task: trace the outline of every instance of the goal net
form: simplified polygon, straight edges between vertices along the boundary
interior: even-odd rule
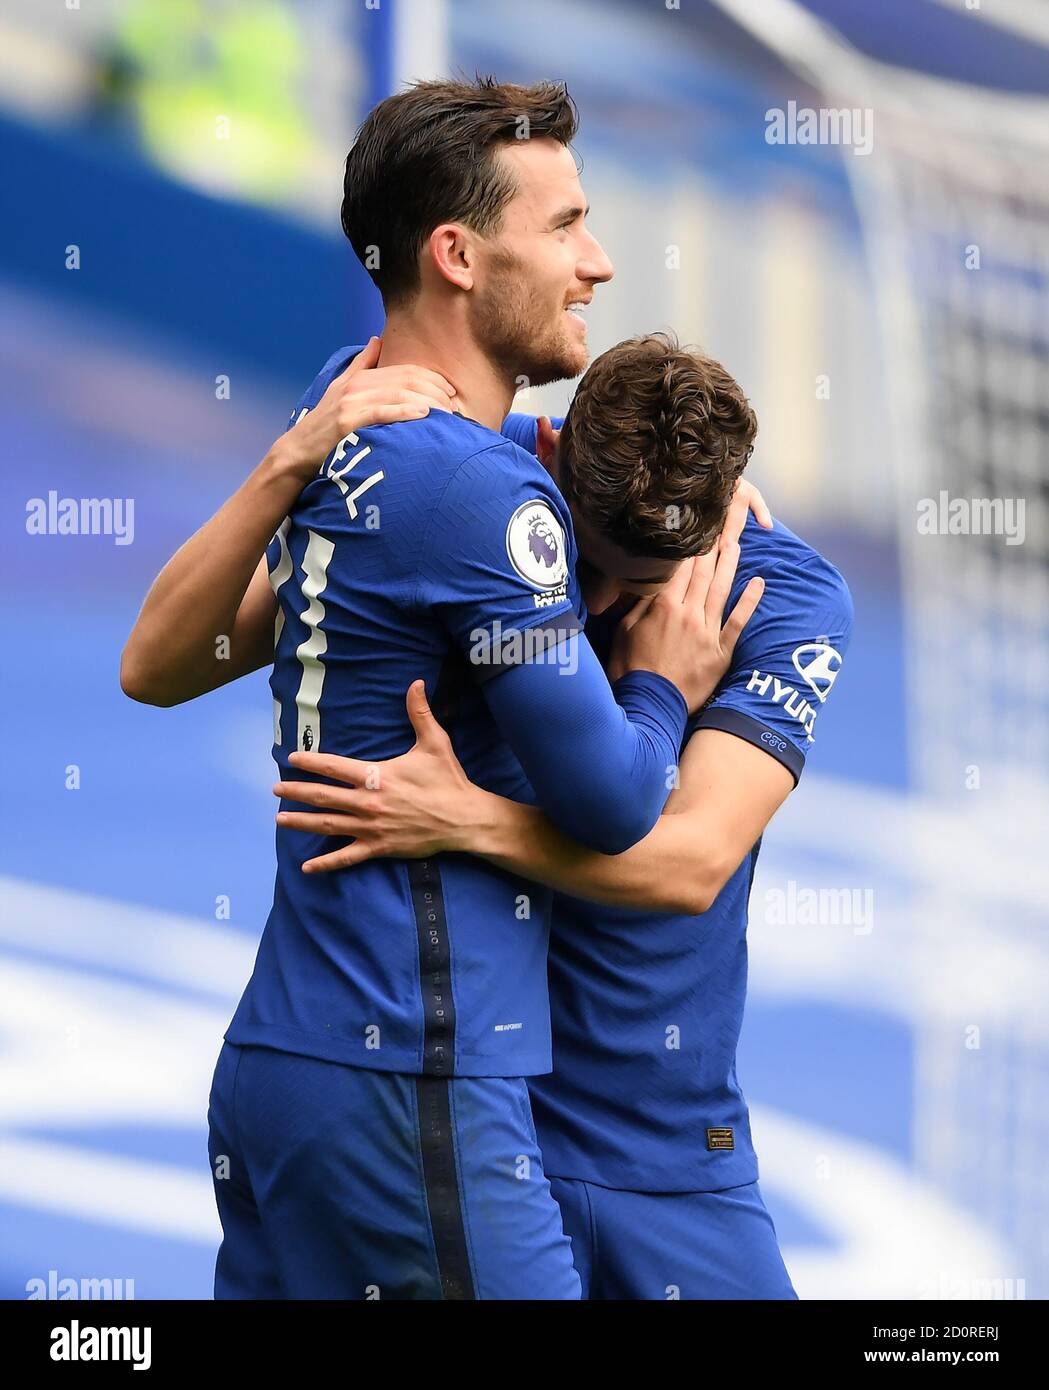
[[[1049,102],[946,81],[874,61],[791,0],[719,0],[723,10],[780,56],[831,110],[863,112],[874,135],[869,154],[841,150],[858,206],[880,323],[888,394],[884,460],[895,472],[903,589],[914,874],[912,975],[904,987],[916,1043],[915,1128],[918,1168],[943,1194],[986,1222],[1012,1253],[1016,1268],[984,1271],[981,1286],[953,1285],[949,1269],[934,1297],[1049,1297],[1049,1162],[1049,959],[1046,830],[1049,818],[1049,560],[1045,522],[1049,467]]]

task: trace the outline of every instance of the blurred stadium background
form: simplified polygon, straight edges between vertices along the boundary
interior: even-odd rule
[[[139,708],[119,693],[118,655],[151,577],[261,456],[329,351],[378,328],[379,303],[337,231],[342,159],[363,112],[404,80],[462,69],[522,80],[563,76],[581,107],[584,183],[618,278],[596,299],[589,336],[595,353],[627,334],[669,325],[725,362],[751,394],[762,426],[752,470],[779,515],[840,565],[857,600],[855,641],[803,781],[766,838],[751,905],[751,993],[739,1067],[753,1110],[764,1188],[802,1297],[1049,1297],[1049,1028],[1046,1005],[1047,574],[1044,517],[1049,387],[1049,7],[1041,0],[681,0],[380,0],[96,0],[84,5],[7,0],[0,26],[2,364],[6,773],[0,937],[0,1295],[22,1299],[32,1278],[133,1280],[136,1297],[209,1298],[217,1234],[203,1124],[211,1070],[268,910],[272,883],[270,703],[262,675],[176,711]],[[944,490],[953,498],[1026,499],[1026,538],[919,534],[918,503]],[[58,497],[134,499],[133,544],[105,535],[28,535],[26,505]],[[767,111],[871,112],[874,145],[769,143]],[[519,401],[537,412],[565,406],[567,385]],[[814,922],[799,905],[811,889],[826,891]]]

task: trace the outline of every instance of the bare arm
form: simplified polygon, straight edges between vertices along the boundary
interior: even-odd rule
[[[292,471],[282,470],[280,459],[271,452],[224,506],[178,550],[153,583],[123,652],[120,675],[122,690],[132,698],[153,705],[172,706],[194,698],[262,666],[272,658],[276,600],[268,580],[264,554],[268,542],[301,491],[303,482]]]
[[[270,539],[331,450],[358,427],[424,416],[431,407],[451,409],[454,390],[438,373],[411,366],[376,369],[380,341],[374,338],[327,390],[319,403],[278,439],[256,469],[218,511],[171,558],[152,585],[122,654],[120,686],[131,699],[166,707],[185,702],[263,666],[272,659],[276,601],[266,573],[265,551]]]
[[[649,836],[617,856],[596,855],[563,836],[537,809],[487,794],[483,805],[478,801],[468,823],[461,828],[456,847],[484,857],[503,868],[572,895],[611,905],[693,914],[706,911],[747,854],[794,785],[790,772],[765,752],[732,735],[715,730],[699,730],[689,742],[680,765],[680,786]]]
[[[446,849],[477,854],[508,870],[572,895],[616,905],[692,914],[705,911],[745,857],[793,786],[791,772],[761,749],[720,730],[700,730],[690,739],[680,765],[680,784],[652,832],[629,850],[612,856],[589,850],[563,835],[539,810],[484,791],[468,781],[445,733],[431,713],[420,681],[409,690],[408,709],[418,740],[410,752],[385,764],[368,764],[334,755],[293,753],[290,760],[298,769],[345,784],[279,783],[274,792],[293,801],[319,807],[324,812],[280,812],[279,823],[321,834],[355,837],[353,843],[306,863],[305,872],[345,868],[378,856],[425,857]]]

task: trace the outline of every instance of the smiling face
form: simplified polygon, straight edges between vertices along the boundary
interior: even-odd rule
[[[586,325],[581,312],[593,297],[595,286],[612,278],[613,265],[584,223],[588,208],[570,149],[548,138],[503,145],[496,154],[517,189],[503,208],[497,232],[479,240],[474,288],[469,300],[470,330],[485,352],[511,375],[535,386],[581,374],[588,360]]]

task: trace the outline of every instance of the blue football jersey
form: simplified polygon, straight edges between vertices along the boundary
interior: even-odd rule
[[[567,506],[534,455],[470,419],[435,409],[426,418],[363,429],[341,441],[301,496],[269,546],[266,559],[278,603],[273,671],[274,755],[282,780],[310,780],[287,762],[297,748],[381,761],[406,752],[415,740],[405,709],[405,691],[420,677],[467,773],[478,785],[521,801],[560,802],[566,827],[577,814],[584,829],[610,807],[605,846],[633,843],[650,829],[665,799],[665,767],[686,727],[681,694],[659,675],[634,671],[610,693],[597,659],[581,634],[583,610],[575,575],[575,545]],[[376,860],[332,874],[303,875],[301,863],[341,843],[317,834],[277,827],[275,895],[252,976],[225,1037],[235,1044],[257,1044],[356,1066],[448,1076],[524,1076],[551,1066],[546,961],[551,894],[470,855],[440,855],[429,861]],[[331,358],[295,410],[311,409],[360,348],[345,348]],[[605,772],[619,750],[624,767],[647,767],[648,805],[640,820],[624,774]],[[540,642],[538,657],[507,655],[506,636],[553,639],[553,655],[571,653],[571,663],[557,669]]]
[[[758,1177],[747,1108],[736,1074],[736,1051],[746,994],[748,899],[758,851],[755,845],[705,914],[694,917],[620,909],[555,894],[550,952],[550,980],[554,1049],[554,1073],[529,1081],[547,1174],[618,1188],[655,1191],[708,1191],[751,1183]],[[853,608],[846,584],[834,567],[779,522],[767,532],[749,518],[729,610],[750,578],[759,574],[767,581],[762,601],[738,642],[730,671],[706,706],[690,720],[689,729],[716,728],[747,740],[784,764],[797,781],[814,738],[818,715],[834,683],[852,631]],[[609,640],[615,624],[603,615],[588,622],[587,632],[599,653]]]
[[[518,412],[512,412],[506,416],[501,427],[502,434],[516,443],[523,449],[534,455],[536,454],[538,417]],[[550,422],[555,430],[559,429],[563,423],[563,417],[553,417]]]

